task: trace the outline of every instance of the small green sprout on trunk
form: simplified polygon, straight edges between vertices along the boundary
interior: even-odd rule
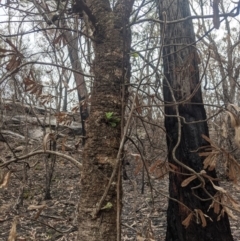
[[[105,115],[106,120],[108,124],[109,124],[113,127],[114,127],[118,126],[116,125],[120,123],[120,118],[116,117],[115,117],[113,112],[106,112]]]

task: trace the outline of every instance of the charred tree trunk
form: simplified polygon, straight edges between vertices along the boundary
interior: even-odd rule
[[[181,187],[181,183],[187,177],[179,173],[187,173],[187,170],[175,161],[174,156],[182,163],[199,172],[203,169],[203,159],[195,152],[198,148],[207,144],[201,136],[203,134],[208,136],[208,127],[206,121],[206,115],[202,99],[201,88],[199,85],[199,59],[194,42],[195,37],[191,20],[161,26],[164,33],[163,61],[164,73],[163,87],[165,106],[165,125],[167,133],[167,141],[169,154],[168,161],[177,167],[177,173],[169,173],[169,189],[170,197],[178,200],[186,205],[190,210],[201,209],[203,213],[208,215],[212,218],[213,222],[207,220],[207,226],[203,228],[202,223],[197,220],[195,215],[187,229],[182,225],[182,221],[189,215],[190,211],[184,206],[170,199],[167,214],[167,228],[166,241],[233,241],[227,214],[217,222],[217,216],[211,208],[208,212],[211,201],[206,193],[200,187],[193,192],[199,196],[202,200],[193,195],[192,187],[199,185],[200,181],[197,180],[192,182],[186,187]],[[159,2],[159,13],[161,20],[171,21],[184,18],[190,15],[189,4],[187,0],[163,0]],[[212,196],[216,193],[210,182],[206,182],[206,188]],[[207,173],[212,177],[216,177],[215,170]],[[174,154],[174,148],[178,141],[180,137],[179,144]],[[178,111],[181,118],[177,118]],[[208,201],[203,201],[203,199],[208,199]]]
[[[96,217],[92,217],[108,183],[113,170],[116,164],[116,158],[121,138],[121,115],[124,104],[121,98],[125,99],[126,93],[124,84],[129,81],[130,75],[130,66],[129,57],[131,39],[130,30],[126,28],[131,11],[133,0],[118,0],[114,9],[111,9],[110,4],[108,0],[86,0],[86,6],[84,3],[84,9],[92,26],[95,58],[93,68],[93,72],[95,77],[93,87],[91,99],[91,109],[89,117],[86,122],[87,137],[83,155],[81,179],[80,185],[81,193],[79,204],[79,229],[78,240],[85,241],[113,241],[117,240],[117,177],[113,182],[103,205],[109,203],[113,206],[99,211]],[[108,114],[113,117],[108,118]],[[79,0],[80,5],[83,2]]]

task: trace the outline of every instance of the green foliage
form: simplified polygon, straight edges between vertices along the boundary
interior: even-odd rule
[[[107,112],[105,113],[107,120],[110,120],[113,116],[113,112]]]
[[[110,202],[106,202],[108,203],[102,208],[100,209],[102,210],[106,210],[104,209],[108,210],[112,208],[113,206],[114,205]]]
[[[114,127],[118,126],[116,125],[119,124],[120,120],[118,117],[115,117],[113,112],[106,112],[105,115],[107,122],[108,123],[113,127]]]

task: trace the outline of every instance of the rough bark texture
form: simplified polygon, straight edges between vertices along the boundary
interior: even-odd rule
[[[175,201],[170,200],[167,215],[167,228],[166,241],[233,241],[227,214],[217,222],[217,215],[213,213],[213,209],[208,210],[211,201],[202,201],[193,195],[191,187],[199,185],[199,181],[194,181],[186,187],[181,187],[181,183],[187,177],[178,173],[182,173],[187,173],[186,169],[177,164],[174,160],[172,155],[173,149],[177,142],[179,136],[178,131],[178,118],[171,116],[176,114],[176,106],[167,105],[165,109],[166,116],[165,121],[165,125],[167,133],[167,141],[169,153],[169,162],[177,166],[177,173],[170,173],[169,177],[170,183],[169,188],[170,196],[182,202],[192,210],[196,209],[200,209],[212,218],[213,222],[207,220],[207,226],[203,228],[200,221],[198,224],[196,219],[192,220],[188,228],[186,228],[182,225],[182,221],[188,216],[189,210]],[[164,73],[165,77],[163,82],[163,86],[165,104],[169,104],[174,102],[170,89],[172,89],[174,96],[177,101],[181,101],[188,98],[197,86],[199,82],[199,71],[198,67],[199,61],[195,45],[189,46],[187,45],[194,43],[195,39],[192,22],[190,20],[175,24],[167,24],[166,27],[164,39],[163,57]],[[203,161],[195,151],[200,147],[207,144],[201,137],[202,134],[208,136],[208,128],[206,122],[190,123],[193,122],[207,119],[202,99],[201,88],[199,88],[194,95],[189,100],[182,104],[178,105],[179,111],[181,117],[181,137],[179,146],[176,151],[176,156],[178,160],[198,172],[203,168]],[[163,0],[159,2],[159,14],[161,19],[164,20],[164,10],[166,13],[166,21],[181,19],[190,15],[189,4],[187,0]],[[201,188],[195,190],[195,194],[204,199],[208,197]],[[213,196],[215,192],[210,183],[206,182],[206,188]],[[215,171],[212,171],[209,175],[216,177]],[[188,123],[184,123],[183,119]]]
[[[87,138],[84,149],[82,165],[83,163],[80,186],[81,190],[81,195],[79,203],[79,231],[78,240],[85,241],[115,241],[117,234],[116,224],[117,210],[117,191],[116,178],[112,184],[103,206],[110,202],[113,206],[109,209],[100,210],[100,212],[94,220],[91,216],[100,200],[107,185],[113,169],[116,163],[116,159],[121,137],[121,123],[115,123],[117,124],[114,128],[106,117],[106,113],[113,112],[113,117],[121,119],[122,103],[122,97],[124,82],[129,80],[130,74],[129,54],[131,38],[130,31],[125,28],[128,22],[132,6],[132,1],[128,0],[118,1],[113,10],[111,8],[108,0],[87,0],[86,5],[90,8],[86,12],[92,23],[92,29],[94,33],[94,47],[95,59],[93,69],[95,77],[91,99],[91,109],[89,117],[86,122]]]

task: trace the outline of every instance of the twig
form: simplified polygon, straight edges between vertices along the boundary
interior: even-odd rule
[[[1,167],[5,167],[14,162],[19,162],[17,161],[23,160],[32,156],[33,156],[41,154],[53,154],[66,159],[69,160],[69,161],[80,169],[82,169],[82,164],[75,159],[70,156],[64,154],[59,152],[47,150],[46,151],[42,150],[37,151],[33,152],[27,154],[27,155],[16,157],[18,158],[13,158],[13,159],[6,162],[0,165],[0,169]]]

